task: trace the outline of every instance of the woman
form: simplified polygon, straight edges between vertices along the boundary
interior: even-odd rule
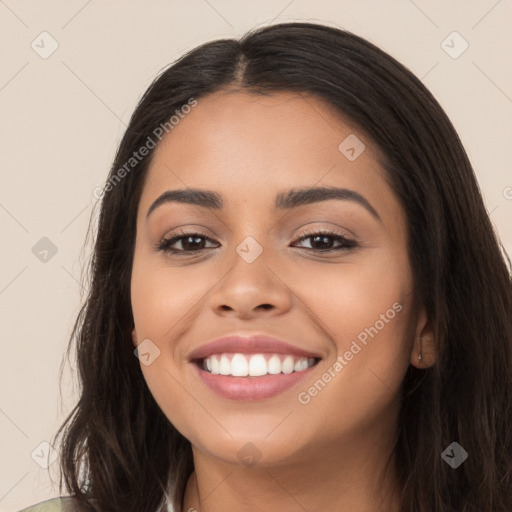
[[[251,31],[240,40],[217,40],[194,49],[159,76],[144,94],[129,123],[105,186],[95,194],[102,201],[88,296],[74,329],[82,390],[80,400],[55,437],[63,436],[61,452],[62,475],[74,510],[121,511],[174,511],[265,510],[336,510],[424,512],[512,511],[512,371],[511,276],[483,203],[473,171],[456,132],[440,106],[417,78],[382,50],[349,32],[312,23],[286,23]]]

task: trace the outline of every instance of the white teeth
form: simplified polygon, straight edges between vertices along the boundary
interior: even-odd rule
[[[291,374],[294,370],[294,360],[292,356],[286,356],[282,363],[281,368],[282,366],[282,373],[287,374]]]
[[[278,355],[273,354],[269,359],[267,363],[267,369],[269,374],[277,374],[281,373],[281,362]]]
[[[289,355],[285,356],[281,356],[274,354],[269,357],[262,354],[246,354],[236,353],[234,354],[216,354],[204,359],[202,366],[203,370],[207,371],[213,374],[238,377],[257,377],[269,374],[274,375],[282,373],[287,374],[303,371],[315,364],[315,358],[298,357],[300,358]]]
[[[267,375],[267,363],[263,355],[257,354],[250,357],[249,366],[249,375],[253,377]]]
[[[220,373],[220,369],[219,360],[217,356],[215,355],[211,357],[206,359],[207,363],[206,363],[208,367],[208,360],[210,360],[211,368],[211,373],[214,374],[218,374]]]
[[[231,363],[228,357],[224,354],[223,354],[220,359],[219,373],[222,375],[230,375],[231,373]]]
[[[301,359],[295,362],[293,370],[297,372],[304,370],[308,367],[308,359],[304,358]]]
[[[241,354],[235,354],[231,361],[231,374],[234,376],[244,377],[250,374],[249,364],[246,358]]]

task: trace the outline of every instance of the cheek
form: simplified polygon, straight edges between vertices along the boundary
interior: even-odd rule
[[[202,276],[198,266],[195,270],[167,265],[147,255],[135,253],[131,279],[131,301],[138,344],[149,338],[158,350],[152,348],[152,361],[148,364],[140,363],[141,371],[153,397],[164,414],[183,435],[190,438],[193,434],[190,424],[191,395],[187,391],[190,387],[185,378],[185,369],[179,360],[174,340],[178,340],[188,328],[187,315],[194,315],[197,307],[200,307],[202,297],[208,289],[207,276]]]
[[[333,350],[329,360],[324,362],[324,373],[302,386],[302,403],[308,402],[307,409],[322,411],[332,409],[333,426],[350,418],[366,421],[380,410],[386,409],[399,389],[409,362],[412,339],[409,339],[409,328],[412,312],[412,277],[406,257],[396,253],[380,251],[378,256],[347,264],[332,266],[332,272],[326,272],[325,266],[296,280],[296,285],[308,299],[308,305],[333,343]]]
[[[338,352],[343,352],[349,348],[351,340],[377,324],[378,336],[386,337],[403,331],[407,323],[401,321],[408,316],[407,307],[411,297],[412,285],[412,276],[406,256],[390,250],[375,250],[337,264],[308,264],[308,272],[297,272],[292,282],[301,300],[315,313],[329,337],[335,342]],[[390,347],[381,346],[385,351]]]
[[[168,265],[159,261],[155,262],[143,257],[136,259],[134,263],[131,282],[131,300],[136,329],[139,338],[144,337],[152,339],[158,344],[176,337],[176,333],[180,331],[180,325],[186,321],[187,315],[191,315],[202,304],[201,299],[205,297],[211,283],[211,271],[209,277],[200,266],[182,267]]]

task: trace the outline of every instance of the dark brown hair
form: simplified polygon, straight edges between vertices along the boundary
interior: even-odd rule
[[[451,122],[428,90],[410,71],[372,43],[346,31],[318,24],[298,22],[279,24],[251,31],[240,39],[216,40],[193,49],[159,75],[144,94],[130,120],[107,179],[111,180],[154,131],[192,98],[199,102],[210,93],[233,87],[256,94],[270,94],[281,91],[312,94],[325,101],[346,120],[363,130],[381,152],[380,164],[387,172],[387,179],[404,208],[408,221],[409,254],[417,286],[415,292],[426,308],[436,336],[437,363],[424,371],[411,366],[404,380],[400,421],[394,453],[402,487],[402,511],[422,512],[512,511],[512,291],[509,262],[489,220],[471,164]],[[68,349],[75,348],[80,382],[79,401],[55,436],[63,435],[61,451],[61,480],[83,510],[131,512],[154,512],[164,508],[164,489],[171,489],[175,512],[181,511],[184,488],[193,468],[191,445],[166,418],[151,395],[133,351],[131,331],[134,326],[130,300],[130,282],[136,232],[135,223],[139,200],[153,150],[129,173],[104,192],[89,270],[88,295],[75,324]],[[462,465],[453,470],[440,456],[451,442],[458,442],[470,455]]]

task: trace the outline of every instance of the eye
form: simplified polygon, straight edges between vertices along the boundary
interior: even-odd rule
[[[347,251],[358,246],[358,244],[353,240],[349,239],[343,235],[333,231],[317,231],[313,232],[308,232],[299,238],[298,241],[311,240],[311,247],[304,247],[309,251],[320,252],[322,253],[336,251]],[[333,247],[333,242],[337,242],[339,244],[337,247]]]
[[[204,234],[196,232],[189,232],[183,231],[169,238],[162,239],[156,246],[156,250],[169,254],[190,255],[193,253],[198,253],[208,248],[204,245],[208,242],[216,243]],[[336,251],[347,251],[358,246],[356,242],[334,231],[317,231],[306,233],[297,240],[298,243],[307,240],[311,240],[311,247],[304,247],[306,250],[321,253]],[[172,248],[176,244],[181,244],[181,248]],[[339,245],[333,247],[333,242]]]
[[[165,253],[174,254],[188,254],[201,251],[205,249],[205,242],[208,241],[213,242],[213,241],[201,233],[195,232],[187,232],[183,231],[170,238],[164,238],[157,244],[156,249]],[[178,249],[171,247],[177,243],[181,243],[182,248]]]

